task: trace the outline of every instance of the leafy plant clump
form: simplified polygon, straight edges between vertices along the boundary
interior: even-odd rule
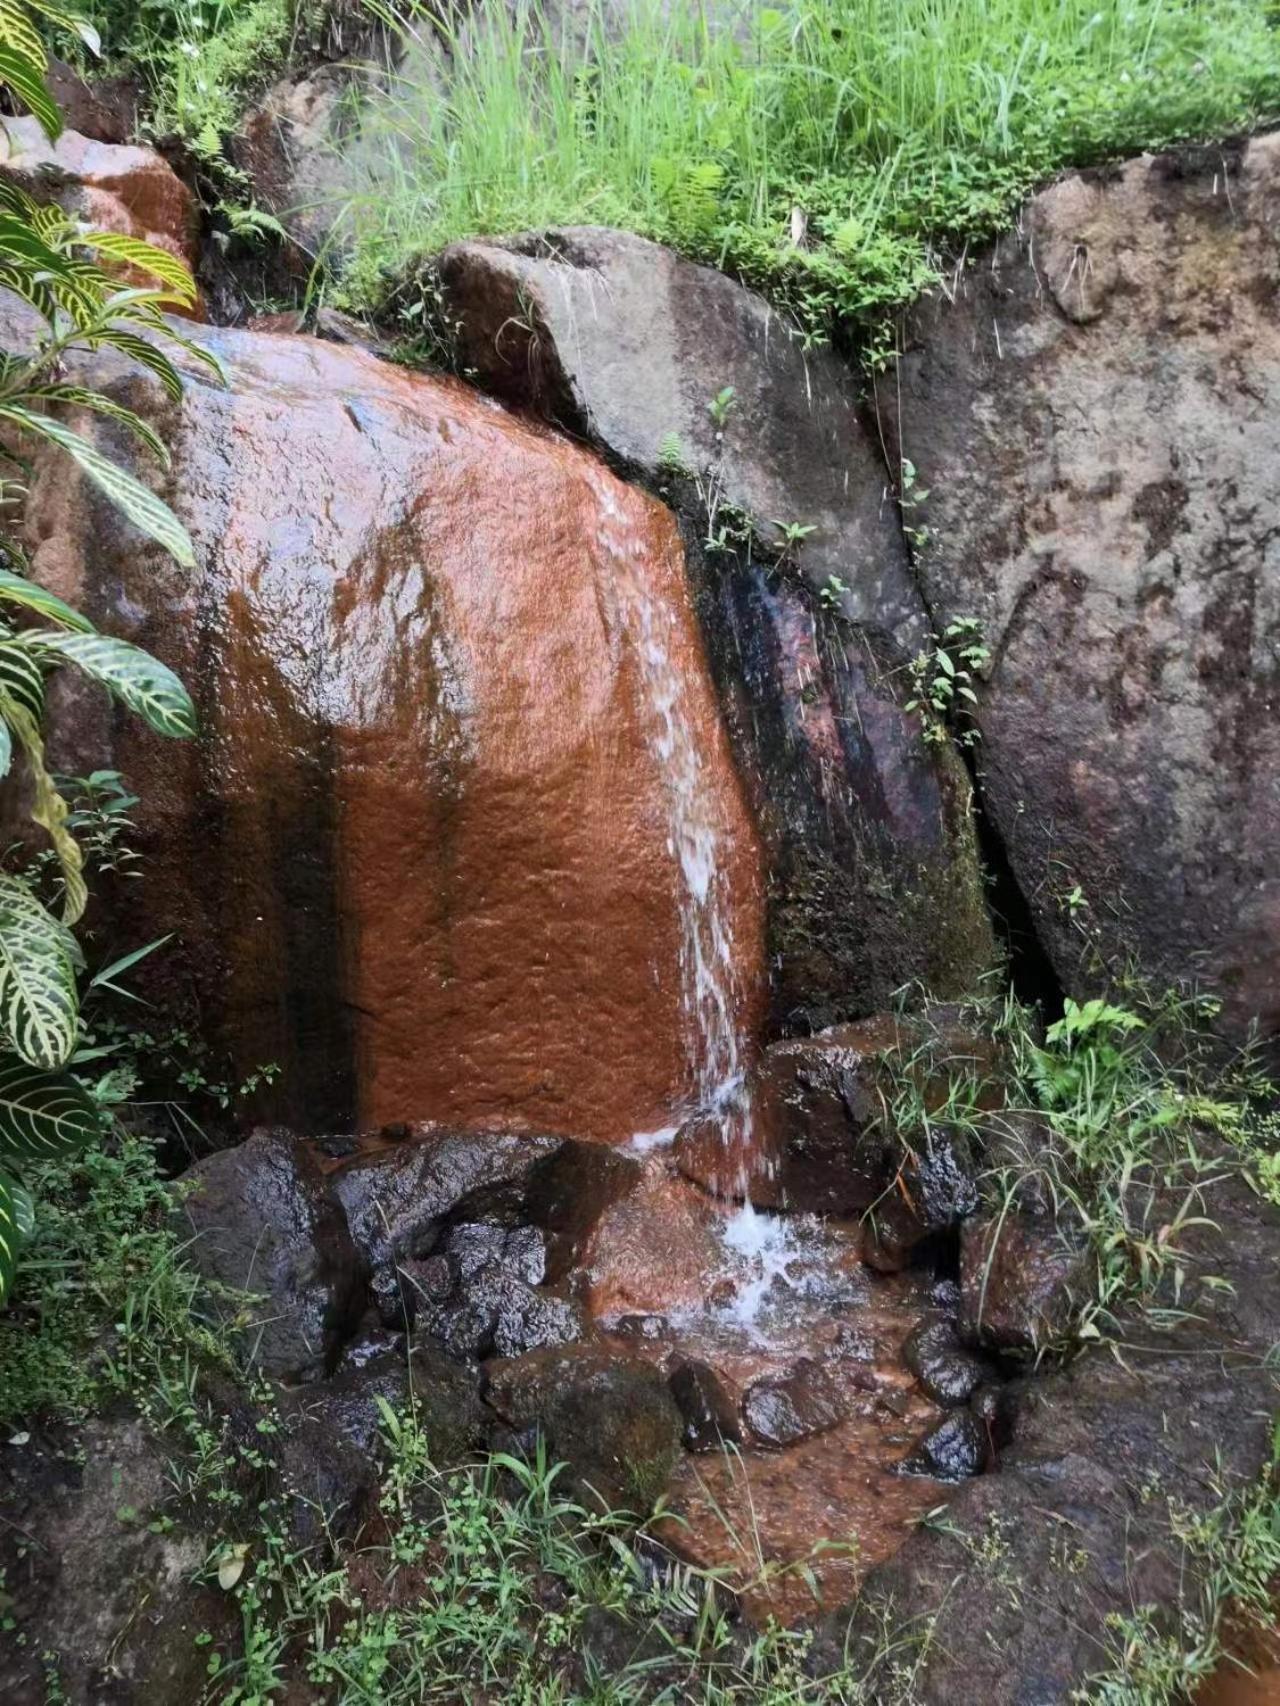
[[[100,1133],[99,1105],[72,1070],[81,1036],[79,978],[86,969],[84,953],[73,932],[88,903],[83,852],[65,801],[45,763],[44,728],[47,676],[69,666],[97,682],[162,736],[185,737],[195,732],[194,706],[178,678],[136,645],[99,633],[87,618],[28,577],[21,547],[0,529],[0,781],[9,778],[20,756],[30,782],[32,820],[47,838],[54,858],[0,874],[0,1305],[11,1289],[19,1250],[32,1237],[36,1210],[22,1170],[76,1152]],[[26,496],[24,446],[39,440],[65,454],[137,527],[188,567],[195,562],[190,538],[174,514],[150,489],[65,421],[66,410],[100,414],[132,434],[165,467],[165,445],[146,421],[101,391],[67,379],[67,356],[109,349],[144,366],[174,398],[183,388],[166,343],[219,371],[215,359],[171,327],[164,311],[193,305],[196,289],[188,270],[168,253],[131,237],[95,231],[6,182],[0,184],[0,285],[35,313],[35,326],[19,348],[0,351],[0,456],[17,474],[0,485],[0,507],[13,508]],[[15,2],[0,8],[0,82],[33,113],[51,140],[61,132],[61,117],[46,84],[47,52],[30,13]],[[37,15],[96,47],[93,28],[43,0]]]
[[[892,1084],[884,1115],[886,1129],[910,1149],[929,1148],[934,1131],[965,1132],[988,1164],[981,1184],[988,1206],[1003,1216],[1024,1198],[1048,1203],[1056,1221],[1085,1236],[1093,1257],[1091,1294],[1081,1297],[1063,1344],[1117,1334],[1122,1310],[1137,1307],[1172,1321],[1183,1311],[1188,1282],[1215,1283],[1188,1252],[1189,1234],[1211,1223],[1214,1190],[1232,1176],[1276,1203],[1279,1087],[1262,1072],[1248,1050],[1228,1060],[1209,1027],[1217,1008],[1212,1001],[1176,990],[1158,996],[1133,979],[1122,981],[1113,999],[1065,1000],[1062,1018],[1042,1029],[1037,1010],[1013,999],[974,1005],[973,1018],[997,1043],[1003,1060],[999,1083],[964,1072],[950,1077],[943,1100],[930,1100],[920,1052],[887,1060]]]
[[[815,338],[848,321],[882,332],[887,313],[937,277],[940,254],[999,230],[1026,189],[1055,171],[1178,141],[1236,133],[1280,111],[1280,32],[1257,0],[800,0],[780,7],[667,5],[655,0],[552,11],[537,0],[475,10],[414,0],[385,12],[409,44],[400,80],[368,104],[359,145],[382,160],[373,190],[350,207],[346,293],[359,304],[381,308],[408,265],[457,237],[577,223],[614,224],[656,238],[766,290]],[[450,63],[443,93],[438,73],[443,44]]]

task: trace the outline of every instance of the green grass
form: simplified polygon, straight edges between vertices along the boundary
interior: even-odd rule
[[[522,0],[513,24],[505,7],[488,7],[468,26],[445,97],[408,63],[399,88],[368,103],[362,144],[382,159],[377,190],[349,207],[345,227],[355,240],[345,275],[350,299],[382,307],[391,278],[453,238],[576,222],[616,225],[652,236],[762,286],[817,335],[844,319],[874,324],[933,277],[938,249],[997,230],[1028,186],[1056,170],[1190,137],[1216,137],[1254,125],[1280,110],[1280,44],[1274,8],[1254,0],[841,0],[748,10],[736,28],[708,23],[701,7],[638,0],[606,29],[595,15],[586,36],[556,36],[536,0]],[[403,23],[408,34],[429,45],[434,27],[425,7]],[[793,217],[807,227],[800,247],[791,241]]]

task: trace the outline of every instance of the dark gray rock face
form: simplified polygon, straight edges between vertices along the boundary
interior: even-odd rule
[[[922,1438],[915,1451],[902,1464],[903,1474],[922,1475],[948,1482],[960,1481],[981,1473],[987,1454],[987,1435],[982,1422],[968,1410],[957,1410],[948,1415]]]
[[[460,1224],[446,1233],[439,1249],[450,1281],[442,1297],[421,1299],[415,1316],[422,1327],[437,1337],[452,1356],[478,1359],[491,1354],[507,1358],[552,1345],[568,1343],[583,1336],[586,1324],[581,1308],[568,1300],[536,1289],[547,1269],[543,1234],[535,1227],[508,1229],[496,1224]]]
[[[681,1448],[682,1420],[662,1373],[649,1363],[584,1344],[535,1351],[508,1361],[494,1361],[485,1370],[484,1398],[500,1419],[518,1432],[535,1428],[543,1434],[553,1455],[564,1459],[581,1496],[598,1505],[647,1514],[665,1486]]]
[[[1014,1211],[1005,1216],[979,1216],[965,1223],[961,1235],[961,1331],[968,1342],[1004,1349],[1032,1350],[1051,1342],[1068,1327],[1074,1305],[1088,1296],[1091,1259],[1084,1241],[1065,1226]]]
[[[1169,1501],[1201,1514],[1219,1509],[1225,1493],[1249,1489],[1271,1459],[1271,1431],[1280,1387],[1268,1354],[1280,1334],[1275,1266],[1280,1214],[1238,1182],[1209,1189],[1204,1212],[1221,1228],[1202,1227],[1195,1240],[1195,1273],[1228,1281],[1229,1290],[1192,1283],[1181,1300],[1189,1318],[1165,1329],[1149,1318],[1136,1319],[1124,1333],[1119,1360],[1108,1347],[1089,1352],[1065,1367],[1005,1387],[992,1405],[986,1391],[976,1394],[973,1410],[947,1418],[971,1417],[994,1436],[1012,1407],[1012,1440],[1001,1452],[999,1470],[966,1483],[949,1504],[946,1533],[918,1528],[893,1559],[869,1573],[858,1606],[826,1619],[812,1658],[817,1671],[850,1641],[870,1666],[866,1685],[874,1697],[879,1674],[873,1654],[889,1607],[895,1629],[930,1629],[929,1649],[913,1679],[919,1706],[1023,1706],[1031,1700],[1064,1705],[1113,1660],[1108,1614],[1130,1615],[1135,1605],[1195,1604],[1200,1568],[1171,1531]]]
[[[767,533],[775,520],[812,526],[798,558],[806,578],[820,590],[834,573],[848,585],[844,614],[914,650],[927,636],[927,624],[875,448],[859,421],[853,385],[842,365],[825,352],[805,352],[786,324],[763,300],[723,275],[681,260],[669,250],[627,233],[588,227],[541,232],[502,243],[465,242],[446,249],[439,265],[451,312],[460,321],[463,358],[486,388],[592,438],[623,464],[653,479],[676,450],[691,471],[715,468],[723,502],[753,518]],[[710,405],[729,386],[734,394],[722,421]]]
[[[171,1511],[170,1449],[152,1439],[136,1417],[96,1417],[77,1435],[35,1433],[23,1444],[0,1444],[0,1570],[4,1571],[7,1629],[0,1643],[0,1696],[8,1706],[41,1706],[55,1696],[69,1702],[125,1701],[131,1706],[165,1706],[199,1699],[207,1684],[207,1650],[195,1640],[205,1630],[221,1641],[234,1639],[240,1616],[229,1594],[193,1580],[208,1558],[213,1535],[170,1523],[153,1532],[152,1518]],[[45,1670],[49,1658],[60,1685],[55,1694]]]
[[[1132,953],[1155,979],[1200,978],[1225,998],[1224,1022],[1237,1033],[1256,1015],[1268,1035],[1280,1030],[1280,882],[1274,848],[1280,835],[1280,467],[1274,425],[1280,402],[1280,257],[1274,239],[1280,192],[1280,135],[1137,161],[1070,176],[1033,198],[1014,232],[958,276],[955,292],[923,304],[909,319],[906,354],[880,405],[930,495],[922,513],[932,535],[918,568],[936,622],[977,615],[992,653],[979,711],[985,796],[1044,944],[1069,988],[1081,981],[1081,925],[1109,961]],[[1084,915],[1062,904],[1077,883],[1091,903]]]
[[[532,1136],[439,1132],[423,1135],[389,1153],[357,1163],[335,1175],[333,1190],[347,1217],[353,1237],[370,1264],[376,1300],[389,1325],[406,1325],[424,1296],[430,1297],[434,1281],[430,1270],[423,1271],[415,1264],[434,1253],[446,1221],[470,1213],[496,1221],[519,1218],[525,1203],[525,1189],[536,1164],[555,1153],[560,1140]],[[506,1232],[496,1223],[487,1233],[501,1246]]]
[[[776,1023],[805,1030],[880,1009],[904,982],[917,978],[940,994],[959,994],[992,961],[992,947],[973,843],[968,779],[953,754],[932,751],[922,743],[899,666],[923,643],[928,628],[875,442],[860,421],[852,377],[829,352],[806,352],[763,300],[727,278],[624,232],[585,228],[452,246],[441,259],[441,275],[466,366],[495,394],[592,440],[609,458],[687,510],[686,544],[695,568],[703,627],[736,750],[771,860],[769,930]],[[709,493],[723,516],[742,511],[777,550],[789,521],[813,529],[780,571],[718,553],[699,562]],[[729,387],[733,398],[724,414],[710,406]]]
[[[301,1144],[286,1132],[264,1128],[236,1147],[215,1154],[196,1164],[187,1176],[194,1188],[183,1200],[179,1214],[191,1261],[210,1281],[263,1298],[243,1336],[248,1356],[265,1375],[285,1380],[315,1379],[333,1367],[343,1338],[356,1324],[364,1306],[367,1271],[348,1230],[342,1208]]]

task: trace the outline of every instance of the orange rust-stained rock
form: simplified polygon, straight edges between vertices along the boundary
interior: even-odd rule
[[[60,462],[38,466],[27,519],[37,575],[85,607],[104,629],[146,645],[185,676],[200,703],[200,744],[164,743],[78,689],[61,738],[64,769],[115,763],[139,794],[148,869],[144,938],[175,929],[184,946],[168,993],[190,997],[241,1068],[279,1062],[278,1113],[323,1129],[412,1119],[613,1139],[665,1124],[698,1082],[697,1036],[688,1014],[681,908],[689,902],[665,742],[674,715],[697,756],[701,824],[715,848],[714,892],[734,950],[725,983],[742,1031],[754,1028],[762,979],[760,854],[733,769],[686,588],[681,542],[672,516],[575,446],[516,420],[457,383],[411,374],[316,339],[218,331],[207,336],[231,374],[226,391],[193,374],[180,407],[162,417],[177,469],[169,496],[193,534],[198,568],[190,574],[149,548]],[[152,381],[102,367],[113,393],[161,417]]]
[[[150,148],[96,141],[73,130],[64,130],[56,142],[49,142],[35,117],[5,118],[5,138],[0,140],[0,173],[41,202],[55,200],[69,214],[93,229],[141,239],[177,257],[194,272],[199,213],[193,193],[161,156]],[[152,285],[155,281],[138,273],[129,273],[129,282]]]

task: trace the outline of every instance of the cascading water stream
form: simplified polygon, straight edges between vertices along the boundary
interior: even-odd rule
[[[681,871],[680,903],[682,1000],[690,1057],[690,1100],[665,1128],[635,1135],[633,1147],[644,1152],[671,1142],[684,1118],[696,1116],[715,1125],[723,1159],[713,1182],[720,1197],[741,1203],[726,1219],[724,1240],[727,1262],[745,1276],[728,1310],[733,1320],[748,1331],[754,1331],[767,1296],[801,1252],[794,1229],[783,1217],[758,1212],[750,1202],[749,1180],[766,1163],[755,1142],[748,1076],[752,1039],[743,1033],[743,1014],[749,1007],[728,913],[722,836],[687,704],[687,690],[663,632],[673,614],[648,596],[642,543],[629,533],[624,518],[606,493],[601,508],[600,543],[617,565],[618,609],[638,658],[651,712],[649,741],[664,777],[671,810],[670,849]]]

